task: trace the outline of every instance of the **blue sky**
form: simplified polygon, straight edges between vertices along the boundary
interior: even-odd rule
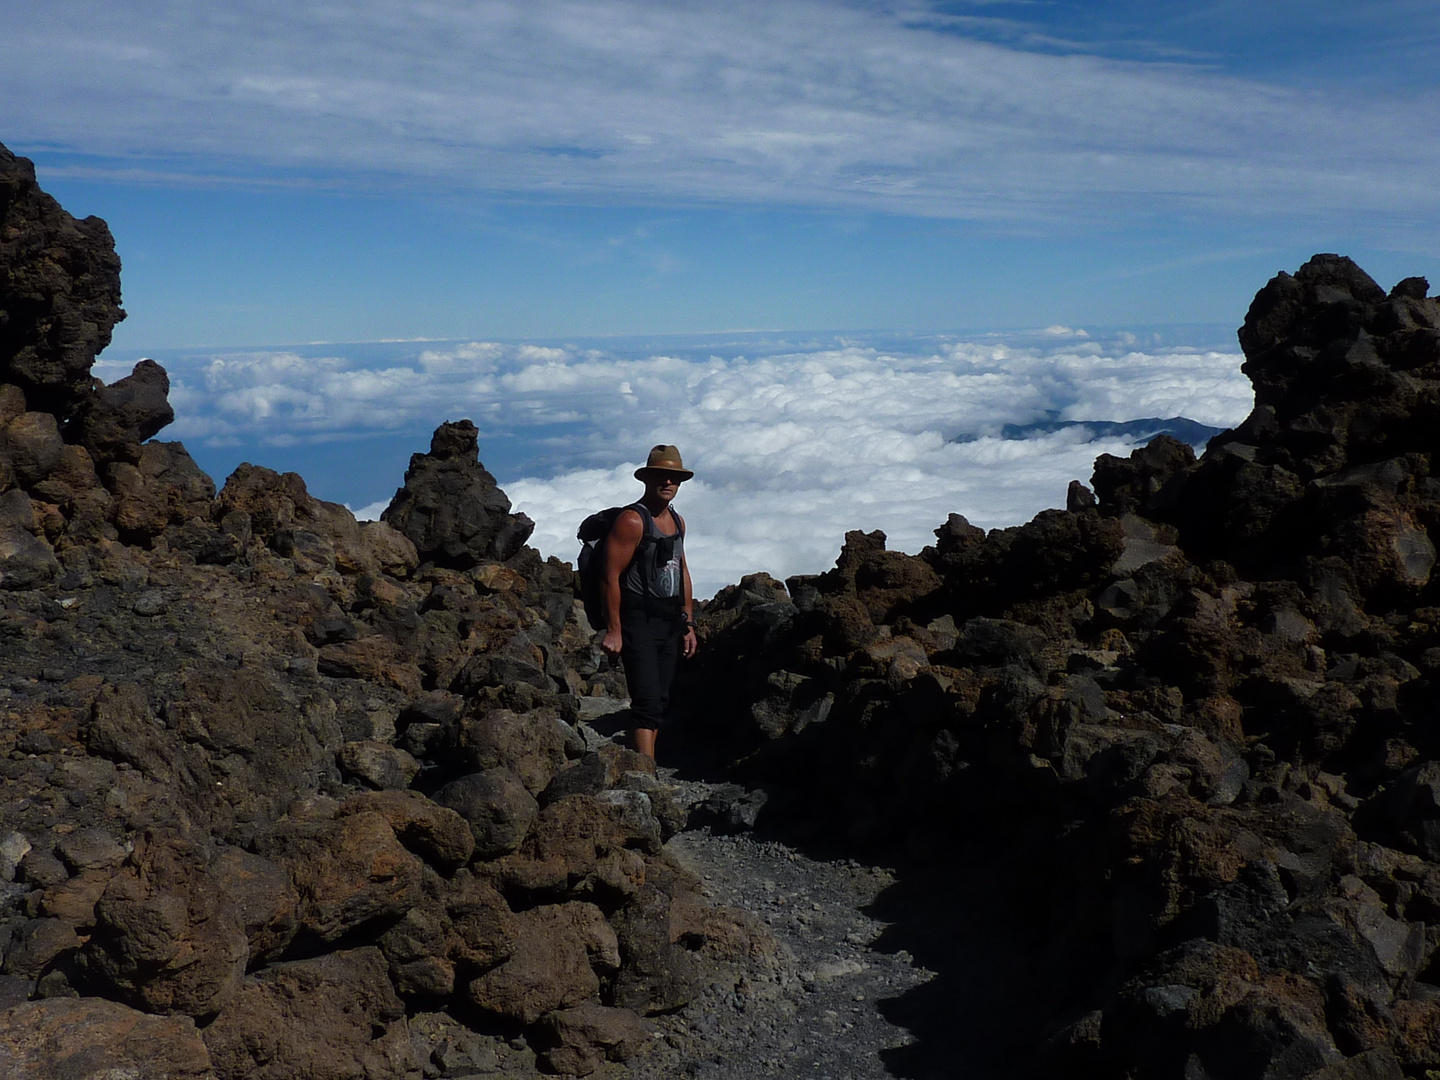
[[[764,356],[790,359],[753,385],[783,399],[787,374],[817,363],[844,386],[858,347],[878,371],[935,362],[950,375],[955,345],[1003,330],[1012,353],[1048,357],[1011,388],[1033,417],[1120,419],[1197,404],[1173,349],[1226,350],[1255,290],[1318,250],[1350,253],[1385,286],[1413,273],[1440,279],[1440,7],[1431,0],[1090,2],[678,2],[627,0],[231,2],[50,0],[9,10],[0,44],[0,142],[35,160],[42,183],[73,212],[106,217],[120,244],[126,310],[102,375],[112,379],[145,354],[171,366],[183,415],[176,432],[221,476],[243,456],[302,469],[325,497],[367,503],[446,413],[497,408],[491,383],[437,376],[420,353],[478,355],[503,342],[510,367],[577,377],[589,396],[534,392],[529,425],[499,424],[485,453],[505,481],[561,482],[570,450],[594,468],[592,438],[620,465],[680,407],[728,424],[731,411],[705,412],[704,342],[741,369]],[[695,398],[645,397],[653,424],[625,424],[620,386],[577,375],[683,353]],[[1082,356],[1129,371],[1135,393],[1088,394],[1049,374]],[[1052,327],[1087,332],[1083,354],[1026,335]],[[992,489],[970,513],[991,523],[1021,512]],[[970,428],[946,427],[945,438],[985,436],[994,425],[956,401]],[[689,425],[699,461],[727,432]],[[361,484],[337,445],[370,446]],[[764,454],[724,483],[753,490]],[[1167,399],[1135,355],[1176,377]],[[525,341],[564,358],[538,365],[515,352]],[[1229,388],[1217,419],[1245,407]],[[1108,415],[1075,416],[1084,402]]]
[[[380,338],[694,332],[734,329],[986,328],[1085,322],[1237,322],[1258,284],[1317,250],[1346,250],[1383,279],[1433,269],[1440,232],[1439,139],[1440,7],[1427,0],[1219,2],[677,3],[654,2],[322,3],[53,0],[9,13],[0,52],[0,140],[36,160],[45,183],[78,212],[106,216],[120,240],[131,319],[116,340],[134,348]]]

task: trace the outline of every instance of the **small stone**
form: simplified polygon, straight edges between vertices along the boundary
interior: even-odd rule
[[[128,853],[110,834],[102,829],[92,827],[82,829],[62,837],[57,846],[58,854],[74,874],[95,870],[104,870],[117,866],[124,861]]]
[[[12,831],[0,838],[0,879],[9,882],[14,881],[20,863],[31,849],[32,845],[21,833]]]
[[[132,610],[135,614],[144,617],[152,617],[157,616],[165,612],[168,606],[164,596],[158,592],[151,591],[143,594],[133,603]]]
[[[361,780],[376,789],[404,789],[420,771],[420,764],[415,758],[403,750],[375,741],[365,740],[345,743],[340,752],[339,761],[342,771]]]
[[[46,889],[66,881],[69,875],[63,863],[52,852],[33,847],[18,863],[17,877],[26,884],[35,888]]]

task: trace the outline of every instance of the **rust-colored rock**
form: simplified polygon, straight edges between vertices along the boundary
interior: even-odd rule
[[[370,1080],[404,1080],[415,1067],[405,1013],[387,978],[385,960],[377,948],[362,948],[274,966],[247,978],[230,1004],[203,1033],[218,1080],[342,1080],[362,1076]]]
[[[401,845],[383,814],[364,811],[334,819],[306,818],[284,822],[257,843],[260,854],[288,869],[300,897],[300,930],[330,943],[369,921],[400,916],[421,897],[423,863]]]
[[[249,942],[238,910],[203,864],[203,856],[190,842],[166,834],[151,834],[141,839],[128,863],[109,882],[95,906],[95,931],[87,950],[94,969],[118,992],[149,1011],[204,1017],[215,1014],[236,991],[249,958]]]
[[[556,1073],[579,1076],[590,1075],[604,1060],[622,1062],[636,1055],[647,1043],[649,1035],[639,1017],[628,1009],[589,1004],[550,1013],[541,1022],[539,1035],[541,1064]]]
[[[437,804],[419,793],[410,791],[378,791],[354,796],[340,806],[338,813],[341,817],[363,812],[377,812],[385,818],[402,844],[442,870],[453,870],[468,863],[475,848],[475,838],[467,821],[453,810]]]
[[[612,974],[621,965],[616,938],[599,909],[588,903],[577,902],[531,909],[518,916],[514,954],[504,963],[469,983],[467,998],[480,1009],[529,1025],[553,1010],[573,1007],[595,998],[600,988],[599,976]]]
[[[99,998],[53,998],[24,1003],[0,1014],[0,1076],[46,1080],[53,1078],[123,1077],[135,1080],[216,1080],[207,1048],[189,1017],[148,1015],[119,1003]]]

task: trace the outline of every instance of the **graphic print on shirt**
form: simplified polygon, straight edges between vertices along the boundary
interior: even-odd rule
[[[680,560],[677,553],[666,564],[658,569],[656,585],[656,595],[667,597],[679,596],[681,592],[681,571]]]

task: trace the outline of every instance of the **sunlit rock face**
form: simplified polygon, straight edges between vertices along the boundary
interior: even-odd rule
[[[149,360],[107,387],[88,373],[119,317],[119,263],[103,221],[76,222],[35,186],[31,167],[0,149],[0,709],[0,1074],[51,1077],[93,1068],[124,1075],[230,1078],[317,1076],[415,1077],[431,1065],[410,1034],[409,1015],[450,1011],[508,1040],[529,1030],[559,1067],[584,1072],[639,1049],[640,1015],[680,1007],[691,987],[691,948],[671,943],[670,904],[694,911],[699,885],[661,854],[660,841],[682,825],[653,782],[654,764],[580,726],[579,699],[619,706],[624,682],[601,667],[573,595],[573,570],[524,546],[530,530],[480,463],[470,422],[441,424],[429,454],[418,454],[387,522],[358,523],[346,508],[311,496],[300,476],[242,464],[219,491],[179,444],[152,439],[173,419],[165,371]]]

